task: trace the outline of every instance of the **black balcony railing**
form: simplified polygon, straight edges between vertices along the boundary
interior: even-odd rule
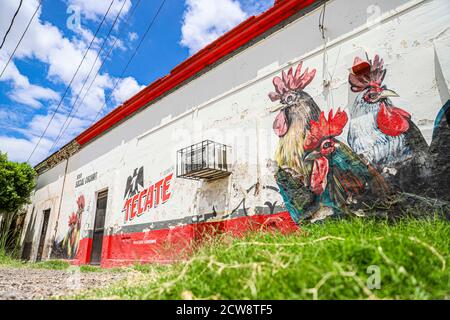
[[[228,162],[229,150],[231,148],[223,144],[218,143],[208,140],[206,140],[177,151],[177,177],[198,180],[211,180],[225,177],[231,174]]]

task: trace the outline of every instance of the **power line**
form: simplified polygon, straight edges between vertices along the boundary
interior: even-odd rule
[[[125,73],[134,58],[136,54],[143,42],[145,38],[151,29],[153,25],[160,13],[166,1],[167,0],[163,0],[155,15],[147,28],[147,29],[143,36],[142,36],[140,41],[138,45],[135,49],[132,55],[128,61],[126,65],[121,74],[117,80],[109,96],[105,101],[103,105],[99,110],[95,117],[90,126],[95,122],[97,118],[100,114],[103,109],[107,104],[113,93],[118,84],[118,83]]]
[[[116,24],[123,9],[127,1],[123,1],[123,3],[110,28],[106,36],[103,41],[101,46],[99,50],[87,76],[86,76],[74,102],[71,107],[69,112],[56,138],[49,151],[50,153],[57,144],[62,136],[62,132],[65,132],[65,127],[74,110],[74,108],[80,97],[80,96],[84,89],[100,56],[101,52],[102,52],[107,41],[113,29]],[[78,110],[77,107],[75,114]]]
[[[70,88],[84,61],[90,49],[96,38],[98,33],[106,18],[115,0],[112,0],[108,8],[91,41],[88,47],[85,52],[83,57],[74,74],[62,97],[59,102],[50,119],[44,131],[41,135],[34,147],[29,157],[28,158],[27,162],[30,162],[29,161],[36,150],[38,146],[42,140],[55,116],[68,92],[69,88]]]
[[[21,8],[23,1],[24,0],[20,0],[19,6],[18,7],[14,14],[10,24],[4,36],[1,44],[0,45],[0,50],[1,50],[11,29],[14,23],[15,19],[19,12]]]
[[[38,5],[28,23],[15,48],[13,52],[10,56],[0,75],[0,80],[3,75],[6,69],[13,58],[18,48],[21,43],[31,24],[36,14],[41,6],[42,2],[42,0],[40,0]]]
[[[63,136],[67,129],[69,128],[79,109],[83,104],[85,99],[90,91],[94,83],[103,67],[107,61],[108,57],[109,57],[116,46],[120,37],[116,37],[113,43],[105,57],[104,57],[101,65],[97,71],[89,86],[80,102],[75,110],[71,118],[69,113],[70,120],[64,129],[64,126],[63,126],[64,130],[60,131],[57,138],[51,148],[50,151],[55,147]],[[139,5],[142,0],[137,0],[136,4],[133,6],[132,10],[127,17],[124,23],[126,29],[129,25],[129,21],[134,14]],[[103,45],[100,51],[101,52],[103,48]]]

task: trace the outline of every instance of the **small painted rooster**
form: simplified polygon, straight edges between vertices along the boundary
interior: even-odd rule
[[[348,136],[348,143],[355,153],[362,155],[390,180],[392,185],[405,192],[415,192],[420,188],[427,189],[425,177],[429,174],[427,167],[427,152],[428,146],[420,131],[411,119],[411,115],[404,110],[394,106],[389,98],[398,96],[394,91],[387,89],[383,83],[386,73],[383,60],[377,54],[373,60],[356,58],[349,79],[352,91],[358,94],[353,104],[350,108],[350,122]]]
[[[319,119],[320,109],[309,94],[304,91],[305,87],[314,79],[316,69],[309,71],[307,68],[302,74],[302,63],[300,63],[294,72],[292,67],[287,72],[283,71],[281,77],[276,76],[273,80],[273,84],[276,92],[272,92],[268,95],[272,102],[279,101],[279,105],[272,109],[272,112],[278,112],[273,124],[273,129],[279,140],[275,157],[278,167],[275,177],[281,193],[293,220],[298,223],[302,214],[306,204],[312,203],[313,196],[304,185],[308,182],[310,170],[310,166],[303,161],[304,150],[303,146],[306,133],[309,128],[310,121]]]
[[[311,222],[323,219],[335,213],[359,213],[364,214],[364,209],[372,208],[383,201],[386,195],[390,193],[389,188],[384,179],[367,161],[355,153],[346,145],[335,138],[341,134],[348,120],[346,112],[338,110],[334,116],[332,109],[329,113],[327,120],[323,111],[318,121],[311,120],[311,126],[306,136],[304,148],[306,152],[304,160],[313,163],[310,178],[310,189],[322,207],[333,208],[324,216],[319,210],[310,218]]]
[[[77,211],[72,213],[69,217],[68,226],[68,231],[63,241],[62,246],[64,249],[66,258],[74,259],[77,253],[80,238],[81,222],[82,216],[85,206],[85,199],[83,195],[80,195],[77,200],[77,207],[78,207]]]

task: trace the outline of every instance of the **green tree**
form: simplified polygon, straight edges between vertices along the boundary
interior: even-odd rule
[[[36,174],[33,168],[28,163],[20,163],[9,161],[6,153],[0,152],[0,253],[6,249],[7,247],[12,245],[9,241],[14,241],[11,236],[11,227],[25,205],[29,203],[31,193],[35,186],[35,180]]]

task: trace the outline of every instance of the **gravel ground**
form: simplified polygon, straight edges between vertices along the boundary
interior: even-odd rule
[[[71,295],[83,290],[108,286],[114,282],[124,279],[129,279],[132,275],[127,272],[79,272],[77,267],[72,267],[66,270],[55,270],[22,268],[4,268],[0,267],[0,300],[47,299],[65,295]]]

